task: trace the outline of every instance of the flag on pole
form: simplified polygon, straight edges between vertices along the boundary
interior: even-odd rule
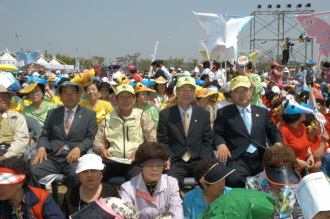
[[[198,50],[198,51],[202,56],[204,59],[208,59],[209,56],[210,58],[210,54],[208,54],[207,50],[203,49],[204,50]]]

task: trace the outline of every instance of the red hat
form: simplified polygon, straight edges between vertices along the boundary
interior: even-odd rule
[[[128,71],[136,70],[136,67],[132,65],[128,67]]]
[[[95,65],[93,67],[95,71],[96,69],[96,71],[100,70],[100,69],[99,65]]]
[[[270,65],[275,66],[279,66],[281,65],[276,62],[272,62],[272,64]]]
[[[56,73],[56,71],[55,70],[51,70],[52,73]]]

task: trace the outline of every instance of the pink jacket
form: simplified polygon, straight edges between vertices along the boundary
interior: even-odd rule
[[[274,81],[275,85],[277,86],[282,85],[282,75],[283,77],[282,73],[278,72],[276,69],[272,69],[269,73],[269,75],[272,81]]]
[[[152,197],[147,189],[141,174],[134,177],[129,181],[125,183],[121,186],[121,196],[123,200],[133,204],[137,209],[140,213],[140,217],[144,219],[153,219],[165,212],[167,206],[169,208],[169,212],[173,218],[178,219],[184,219],[183,213],[182,200],[180,197],[178,184],[178,180],[163,173],[158,181],[155,193]]]

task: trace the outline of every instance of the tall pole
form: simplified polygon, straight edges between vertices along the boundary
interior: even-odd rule
[[[47,44],[51,45],[50,46],[50,50],[51,54],[53,54],[52,51],[52,45],[55,44],[51,42]]]
[[[90,64],[91,64],[90,68],[92,68],[92,63],[91,56],[92,52],[90,51],[89,51],[89,56]]]
[[[15,37],[17,41],[17,51],[18,49],[18,38],[22,36],[22,35],[16,33]]]
[[[157,40],[155,47],[151,62],[151,63],[155,60],[158,46],[158,42]],[[152,74],[152,66],[150,66],[150,68],[148,76],[150,78]]]

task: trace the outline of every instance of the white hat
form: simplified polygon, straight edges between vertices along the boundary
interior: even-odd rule
[[[102,160],[99,155],[93,154],[87,154],[78,159],[78,164],[76,169],[76,173],[79,173],[83,171],[91,169],[96,170],[103,170],[104,168],[104,163],[103,165]]]
[[[179,68],[176,70],[180,71],[183,69]]]
[[[230,92],[230,82],[227,82],[225,85],[225,92]]]
[[[174,67],[170,67],[170,70],[175,70],[175,68]]]
[[[283,71],[284,72],[290,72],[288,68],[286,66]]]

